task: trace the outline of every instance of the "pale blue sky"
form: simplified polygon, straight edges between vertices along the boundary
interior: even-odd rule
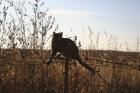
[[[45,2],[45,4],[50,10],[49,9],[50,14],[56,17],[56,22],[59,26],[59,31],[63,31],[65,37],[68,37],[77,35],[79,41],[82,41],[82,47],[87,48],[89,44],[89,33],[88,26],[92,26],[91,27],[94,32],[94,37],[97,36],[97,33],[100,32],[100,40],[99,44],[100,48],[108,49],[107,42],[107,41],[111,35],[112,34],[118,38],[118,47],[121,42],[123,50],[124,49],[126,49],[125,41],[127,41],[129,46],[129,48],[134,49],[132,50],[136,49],[136,40],[138,35],[140,38],[140,0],[39,0]],[[105,37],[104,31],[106,31],[108,35],[108,38]],[[28,0],[29,2],[35,0]],[[82,28],[83,30],[84,28],[84,34],[83,32]],[[72,31],[71,33],[71,29],[72,27]],[[95,40],[96,40],[97,39],[92,39]],[[17,1],[19,0],[14,0]]]
[[[75,34],[79,36],[79,39],[81,39],[82,33],[82,27],[84,27],[86,33],[87,30],[87,35],[85,32],[85,37],[88,37],[88,31],[87,26],[91,26],[96,33],[99,32],[104,33],[104,29],[108,34],[112,34],[118,37],[118,40],[122,43],[124,42],[122,41],[127,41],[129,45],[132,49],[134,49],[136,44],[136,40],[137,36],[140,36],[140,0],[47,0],[45,1],[48,6],[49,6],[50,10],[55,12],[54,14],[56,18],[56,22],[58,23],[60,28],[63,32],[68,33],[69,30],[70,32],[70,28],[72,28],[74,33]],[[87,15],[84,14],[88,13],[87,14]],[[84,39],[87,40],[89,39]]]

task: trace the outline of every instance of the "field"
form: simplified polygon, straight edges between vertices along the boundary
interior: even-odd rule
[[[82,67],[76,62],[74,61],[69,63],[69,70],[68,75],[69,73],[68,82],[69,87],[68,89],[69,93],[139,93],[140,85],[140,56],[138,52],[128,52],[100,50],[84,50],[80,53],[81,55],[83,60],[88,64],[99,71],[94,75],[91,75],[87,70]],[[63,93],[64,83],[64,61],[62,60],[57,60],[53,62],[52,62],[50,66],[47,66],[47,64],[43,63],[43,59],[49,57],[50,53],[51,52],[43,50],[15,49],[1,49],[0,53],[0,93]]]

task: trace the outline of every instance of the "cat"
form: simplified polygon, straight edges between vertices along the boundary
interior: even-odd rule
[[[73,60],[77,60],[79,63],[81,65],[85,68],[89,70],[92,74],[95,74],[95,69],[94,69],[89,66],[84,62],[82,60],[79,54],[79,52],[78,48],[74,42],[73,40],[72,42],[72,40],[68,38],[64,38],[62,37],[63,33],[64,32],[59,33],[53,32],[52,43],[51,49],[52,47],[51,52],[52,52],[48,62],[47,61],[47,65],[51,65],[50,64],[55,57],[57,53],[58,53],[62,54],[65,58],[65,59],[69,61]]]

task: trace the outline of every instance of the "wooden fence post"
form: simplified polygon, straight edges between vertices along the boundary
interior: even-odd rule
[[[64,75],[64,93],[68,93],[68,70],[69,64],[67,59],[65,62],[65,66],[64,70],[65,68]]]

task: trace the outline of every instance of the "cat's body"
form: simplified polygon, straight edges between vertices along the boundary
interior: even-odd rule
[[[86,62],[82,62],[82,59],[80,57],[78,48],[74,42],[75,41],[70,40],[72,39],[66,38],[62,38],[62,33],[55,33],[54,31],[52,41],[52,51],[51,56],[47,64],[49,65],[54,57],[56,56],[57,52],[61,53],[65,58],[65,59],[69,61],[72,60],[77,60],[79,63],[80,64],[87,69],[93,73],[95,73],[95,70],[87,65],[87,64],[84,63]]]
[[[62,38],[56,43],[58,43],[56,47],[57,47],[56,50],[53,50],[59,52],[59,53],[63,53],[62,54],[65,58],[69,60],[76,59],[76,61],[79,57],[79,53],[78,55],[79,51],[78,53],[78,48],[77,48],[75,43],[71,40],[67,38]]]

